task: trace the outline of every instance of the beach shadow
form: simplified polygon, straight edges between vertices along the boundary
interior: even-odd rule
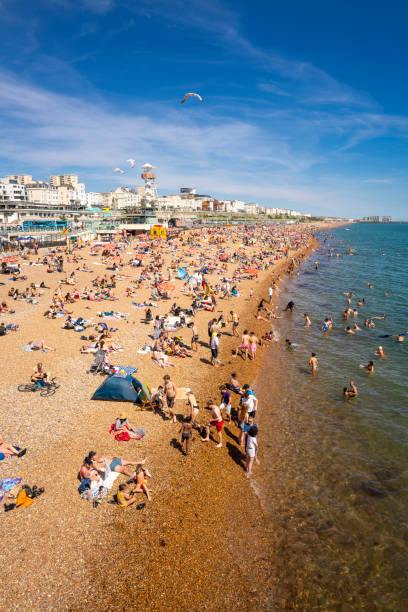
[[[172,438],[170,442],[170,446],[180,451],[180,453],[184,454],[183,449],[180,442],[176,438]]]
[[[225,426],[224,429],[224,431],[228,437],[229,436],[232,439],[237,443],[239,442],[239,437],[232,432],[229,428]]]
[[[211,361],[207,360],[209,359],[204,358],[200,358],[200,361],[205,364],[211,365]]]
[[[226,445],[229,454],[236,464],[240,466],[241,468],[245,466],[245,463],[244,463],[246,456],[242,451],[230,442],[228,441]]]
[[[210,347],[209,343],[203,341],[199,341],[198,344],[203,347],[207,348],[211,348]]]

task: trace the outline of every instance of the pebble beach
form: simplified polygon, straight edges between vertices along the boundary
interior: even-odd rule
[[[83,334],[61,328],[66,317],[51,319],[43,316],[60,282],[75,271],[75,286],[80,291],[99,275],[112,274],[100,253],[86,244],[67,255],[64,248],[64,271],[47,274],[45,266],[30,265],[39,258],[32,253],[18,260],[27,280],[14,282],[2,274],[0,296],[16,313],[2,315],[2,322],[19,324],[19,331],[2,336],[0,401],[0,432],[4,439],[28,450],[20,460],[13,457],[0,461],[0,478],[17,477],[24,483],[44,487],[45,491],[30,507],[0,513],[3,529],[3,547],[9,558],[0,571],[3,605],[12,610],[123,610],[127,609],[250,610],[285,608],[284,589],[273,580],[274,553],[267,525],[256,496],[245,475],[243,453],[237,444],[239,431],[235,423],[225,423],[223,448],[217,449],[213,439],[202,445],[198,433],[194,433],[190,455],[184,456],[178,447],[180,425],[150,410],[141,410],[129,403],[90,400],[104,377],[88,373],[94,355],[80,353]],[[134,238],[120,250],[120,268],[112,273],[126,277],[116,282],[114,302],[79,299],[65,305],[66,311],[96,324],[102,320],[97,313],[114,310],[129,316],[108,323],[116,330],[112,337],[123,349],[108,356],[111,364],[137,366],[137,376],[154,390],[168,373],[178,388],[175,410],[178,420],[188,412],[183,390],[191,387],[200,405],[199,424],[207,424],[211,413],[205,408],[210,396],[219,401],[219,386],[229,380],[232,371],[245,383],[254,381],[266,350],[278,350],[278,345],[259,346],[257,361],[244,361],[233,353],[237,345],[228,322],[220,339],[221,368],[210,366],[207,330],[209,318],[223,314],[226,322],[232,308],[240,317],[240,334],[245,326],[261,337],[274,323],[256,319],[256,306],[261,298],[267,299],[271,278],[281,283],[293,258],[297,263],[314,249],[316,228],[304,224],[288,228],[260,227],[256,229],[230,228],[179,233],[167,241],[149,243],[143,265],[135,269],[127,263],[140,247],[141,239]],[[224,298],[218,294],[214,313],[199,309],[194,319],[201,340],[198,352],[184,359],[168,358],[176,366],[162,369],[147,355],[136,351],[147,344],[152,344],[153,328],[144,322],[144,311],[132,305],[150,300],[154,280],[146,280],[130,298],[125,292],[141,269],[160,261],[160,271],[166,278],[170,269],[174,287],[168,300],[160,300],[152,310],[154,316],[167,314],[173,301],[187,309],[192,302],[176,272],[182,264],[195,271],[205,263],[215,268],[206,274],[207,283],[214,288],[221,276],[232,278],[235,270],[256,265],[257,273],[238,280],[239,298]],[[90,450],[137,460],[145,458],[151,475],[152,501],[139,511],[132,507],[122,509],[110,502],[119,484],[97,508],[79,497],[77,475],[83,458]],[[53,397],[42,398],[39,393],[20,393],[16,386],[29,381],[32,368],[40,360],[60,386]],[[117,442],[108,431],[120,411],[125,409],[132,426],[146,428],[146,435],[140,440]],[[47,286],[37,304],[11,300],[7,293],[13,285],[19,288],[44,281]],[[40,341],[57,350],[29,352],[20,350],[30,341]],[[189,347],[192,332],[185,326],[176,332]],[[274,249],[263,240],[269,231],[276,243]],[[220,253],[229,253],[227,257],[220,266]],[[262,435],[260,431],[260,458],[262,463]],[[73,288],[63,285],[63,293]],[[44,248],[38,257],[48,254]]]

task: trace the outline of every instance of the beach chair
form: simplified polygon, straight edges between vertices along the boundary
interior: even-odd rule
[[[140,405],[140,410],[142,411],[147,409],[151,409],[153,411],[157,410],[156,409],[153,402],[152,402],[150,389],[143,383],[141,383],[141,389],[139,397]]]

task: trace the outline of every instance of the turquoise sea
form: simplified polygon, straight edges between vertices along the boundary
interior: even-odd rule
[[[278,591],[274,605],[279,608],[306,610],[408,610],[408,224],[353,224],[319,235],[321,246],[285,284],[276,301],[281,318],[273,325],[281,339],[269,349],[256,384],[262,410],[259,438],[263,461],[252,482],[271,524],[277,560],[276,573]],[[365,300],[356,317],[345,322],[341,316],[347,306],[345,290],[355,293],[351,305],[354,309],[359,298]],[[351,379],[356,383],[359,393],[357,399],[343,400],[342,391]],[[316,376],[311,375],[308,362],[312,350],[318,356],[319,370]],[[324,333],[320,326],[326,317],[333,317],[334,329]],[[364,328],[364,319],[385,314],[386,318],[374,319],[375,328]],[[361,330],[348,336],[343,329],[356,321]],[[374,360],[375,371],[372,375],[358,366]],[[281,310],[291,298],[295,303],[294,313],[285,313]],[[293,351],[286,351],[283,344],[286,337],[297,346]],[[304,312],[308,313],[313,324],[309,329],[304,326]],[[398,343],[393,335],[407,331],[404,342]],[[387,358],[379,359],[375,351],[381,344]]]

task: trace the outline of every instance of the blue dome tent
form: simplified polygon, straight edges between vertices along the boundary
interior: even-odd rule
[[[137,379],[130,373],[128,373],[130,369],[136,372],[136,369],[127,367],[121,369],[116,373],[108,377],[98,388],[94,393],[91,400],[100,400],[123,401],[143,404],[146,400],[150,400],[150,390],[145,384]]]

